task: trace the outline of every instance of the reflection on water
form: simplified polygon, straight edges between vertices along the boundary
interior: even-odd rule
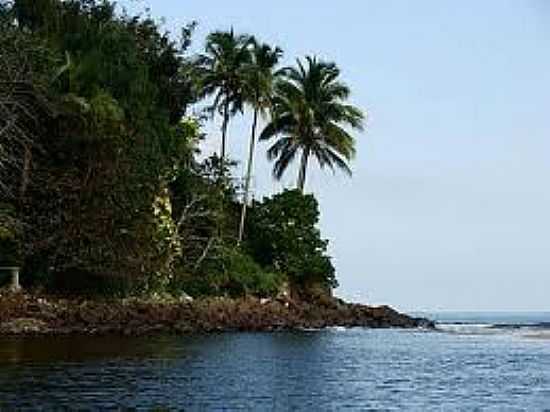
[[[304,333],[238,334],[140,339],[80,337],[0,340],[0,408],[25,410],[70,408],[91,409],[118,409],[133,408],[147,410],[158,408],[194,410],[312,410],[332,410],[374,408],[438,409],[442,407],[472,409],[487,407],[539,409],[550,405],[550,342],[492,336],[460,336],[452,334],[406,331],[383,331],[355,329]]]
[[[177,356],[173,353],[179,349],[173,345],[173,340],[168,338],[144,339],[131,339],[119,337],[96,337],[76,336],[72,337],[51,337],[16,339],[16,338],[0,340],[0,363],[43,363],[99,361],[103,359],[127,359],[160,358],[168,359]]]

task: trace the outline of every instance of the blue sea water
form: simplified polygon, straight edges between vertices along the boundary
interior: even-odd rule
[[[237,333],[139,339],[111,338],[77,338],[0,339],[0,410],[53,410],[68,409],[91,410],[175,410],[198,411],[223,410],[304,410],[338,411],[345,410],[439,410],[550,411],[550,334],[545,322],[550,321],[550,314],[433,314],[441,331],[403,330],[336,329],[290,333]]]

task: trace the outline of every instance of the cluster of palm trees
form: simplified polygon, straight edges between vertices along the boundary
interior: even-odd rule
[[[304,190],[309,159],[314,156],[322,168],[341,169],[351,175],[348,163],[355,155],[355,141],[349,130],[362,130],[364,117],[359,109],[347,103],[351,90],[339,79],[340,71],[335,64],[307,56],[304,61],[297,59],[297,67],[277,68],[283,53],[281,49],[257,41],[253,36],[236,34],[232,29],[228,31],[215,31],[207,37],[205,51],[199,60],[201,89],[205,96],[214,97],[210,110],[221,117],[221,132],[220,169],[222,174],[226,159],[227,133],[230,120],[235,114],[242,113],[248,106],[253,113],[239,235],[239,243],[243,236],[260,115],[267,115],[267,124],[259,135],[259,140],[274,140],[267,152],[268,159],[274,162],[273,174],[276,179],[280,179],[295,159],[301,157],[297,184],[298,190]]]

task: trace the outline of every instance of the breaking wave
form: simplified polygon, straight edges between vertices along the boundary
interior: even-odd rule
[[[490,323],[477,323],[455,322],[442,322],[436,324],[436,329],[442,332],[463,335],[511,335],[523,337],[546,339],[550,339],[550,322],[532,323],[498,323],[494,324]]]

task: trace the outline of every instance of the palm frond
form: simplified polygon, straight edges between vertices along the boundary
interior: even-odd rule
[[[355,157],[355,139],[347,128],[354,130],[363,130],[364,115],[358,108],[346,103],[350,95],[350,88],[340,80],[340,70],[334,63],[321,60],[314,56],[306,56],[305,60],[298,60],[295,67],[285,67],[278,72],[278,78],[274,86],[274,95],[270,102],[271,120],[261,133],[260,139],[265,140],[280,136],[268,151],[268,159],[275,160],[273,172],[275,178],[279,179],[284,173],[299,151],[306,151],[316,158],[321,168],[339,169],[351,176],[351,170],[347,162]]]
[[[270,161],[280,156],[280,154],[288,150],[292,145],[292,140],[288,137],[282,137],[277,141],[268,149],[267,153],[267,157]]]
[[[287,150],[281,152],[281,154],[276,161],[274,165],[273,172],[273,176],[278,180],[280,180],[285,172],[296,156],[297,152],[297,147],[293,145],[290,145]]]

